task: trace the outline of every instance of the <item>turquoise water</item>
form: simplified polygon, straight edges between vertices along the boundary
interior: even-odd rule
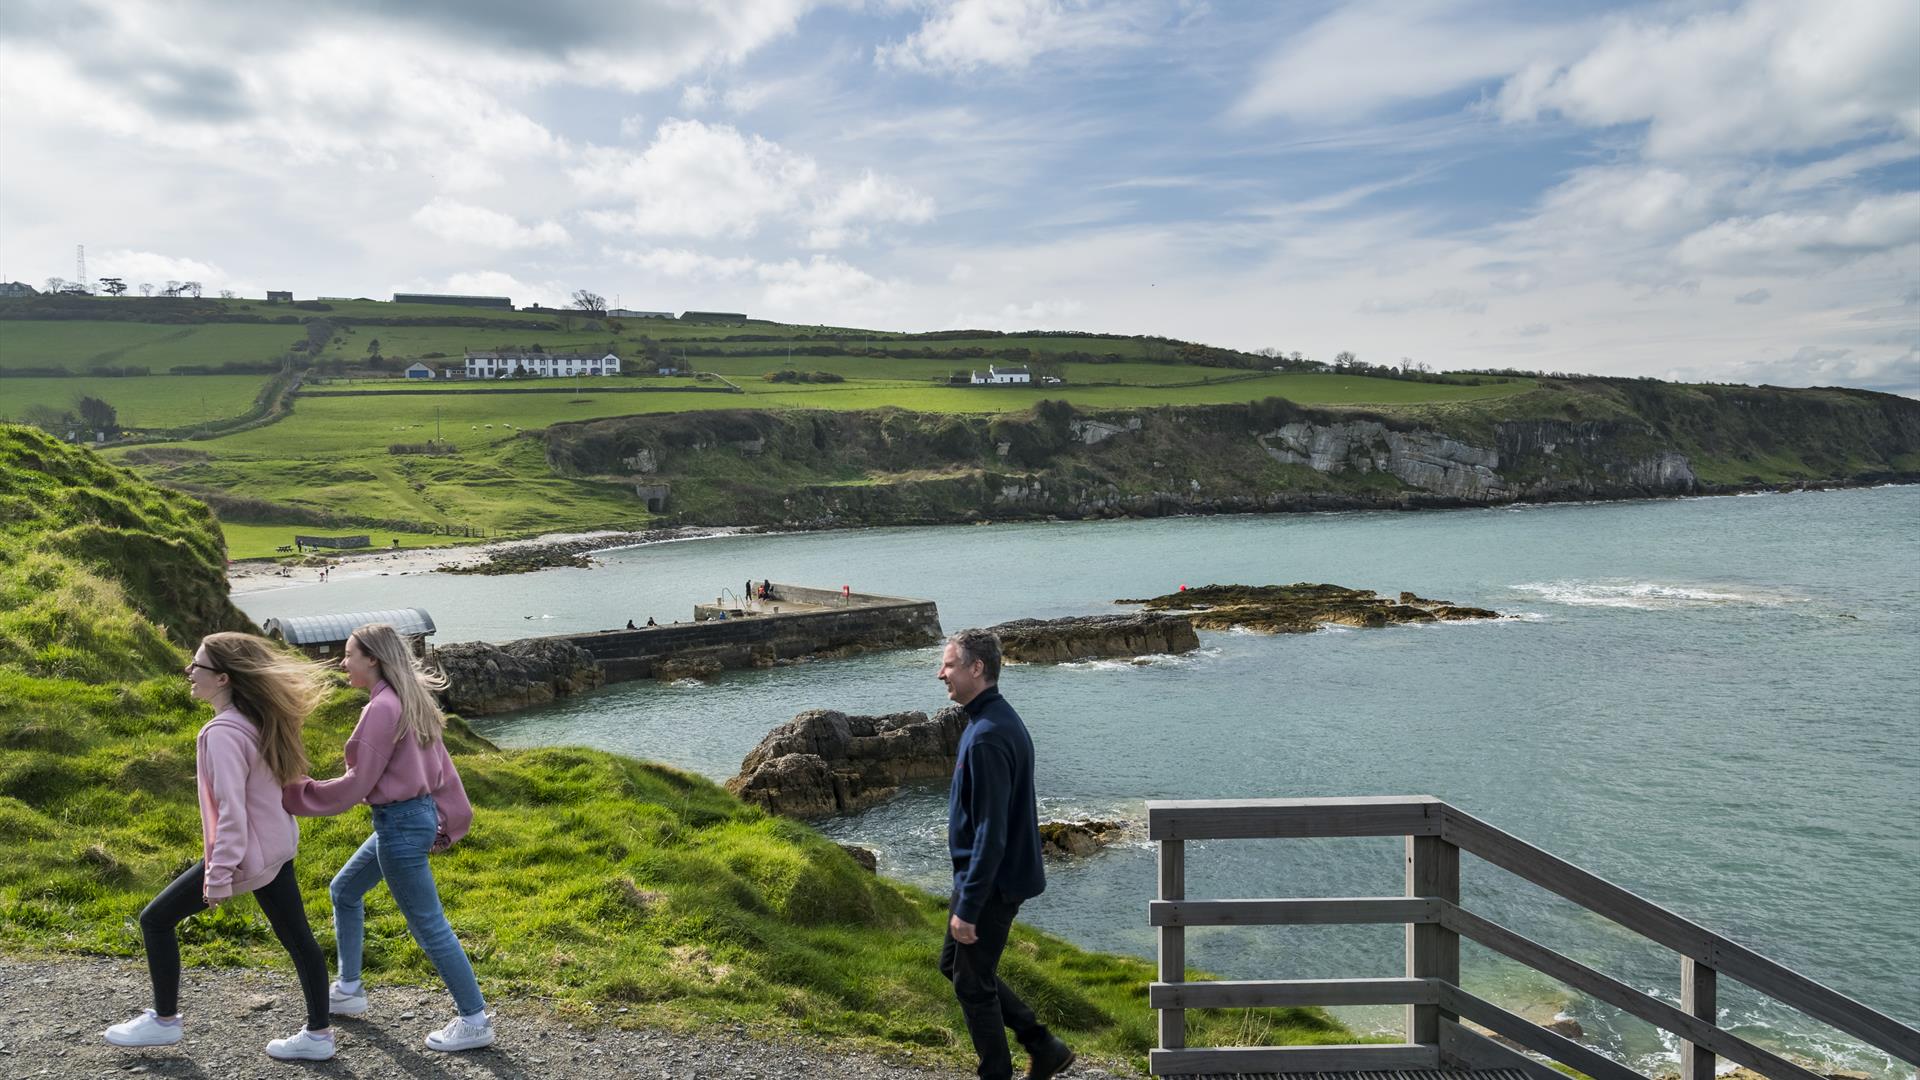
[[[1144,799],[1431,793],[1909,1023],[1920,1021],[1920,842],[1913,795],[1920,787],[1920,486],[1785,495],[1417,513],[1355,513],[879,530],[681,542],[607,554],[603,568],[492,579],[430,575],[344,580],[240,597],[253,617],[417,605],[433,612],[442,642],[515,637],[688,617],[692,603],[755,577],[935,599],[948,630],[1020,617],[1112,611],[1113,598],[1164,593],[1184,584],[1320,581],[1464,601],[1517,616],[1496,622],[1283,636],[1203,632],[1200,653],[1150,662],[1008,668],[1002,688],[1034,731],[1045,812],[1142,820]],[[475,726],[505,745],[585,744],[660,760],[723,779],[768,729],[811,707],[874,713],[941,706],[933,649],[727,675],[711,685],[634,683]],[[1383,895],[1401,891],[1398,841],[1203,842],[1189,846],[1190,896]],[[1679,958],[1469,857],[1462,887],[1468,906],[1632,984],[1678,1001]],[[1188,932],[1191,964],[1236,978],[1395,976],[1402,968],[1398,927],[1200,929]],[[1143,839],[1052,870],[1050,889],[1022,917],[1090,947],[1153,955],[1144,911],[1155,887],[1153,852]],[[1670,1051],[1649,1027],[1465,944],[1467,987],[1534,1015],[1571,1014],[1596,1044],[1649,1068]],[[933,783],[825,831],[879,849],[884,872],[937,889],[944,887],[944,789]],[[1724,1021],[1755,1040],[1842,1066],[1910,1077],[1913,1071],[1737,986],[1723,985]],[[1348,1013],[1361,1027],[1395,1025],[1397,1010]]]

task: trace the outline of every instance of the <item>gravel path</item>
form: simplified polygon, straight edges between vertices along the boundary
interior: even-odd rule
[[[450,1016],[447,995],[436,989],[373,986],[368,1017],[335,1020],[339,1051],[329,1062],[282,1063],[265,1056],[264,1043],[299,1029],[303,1009],[291,971],[187,969],[180,995],[188,1032],[180,1045],[132,1050],[107,1045],[101,1031],[152,1004],[143,963],[85,958],[35,959],[0,957],[0,1080],[152,1076],[207,1080],[298,1075],[417,1080],[788,1080],[816,1077],[856,1080],[968,1080],[972,1072],[882,1056],[828,1052],[804,1042],[759,1040],[722,1029],[689,1036],[661,1031],[577,1027],[561,1020],[539,1002],[508,1000],[492,1004],[501,1037],[491,1048],[456,1054],[433,1053],[420,1040]],[[1105,1080],[1128,1075],[1082,1064],[1068,1074],[1070,1080]]]

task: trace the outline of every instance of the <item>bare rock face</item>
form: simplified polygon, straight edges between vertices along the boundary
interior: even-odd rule
[[[1185,615],[1145,611],[1137,614],[1073,617],[1049,620],[1023,619],[1003,623],[990,628],[1000,637],[1004,659],[1026,663],[1058,663],[1077,660],[1185,653],[1200,646],[1191,621]]]
[[[888,798],[907,780],[948,777],[956,766],[958,741],[969,719],[959,706],[950,706],[929,717],[917,711],[880,716],[852,716],[833,710],[809,710],[771,732],[744,760],[739,774],[725,783],[729,791],[772,812],[799,818],[814,818],[856,812]]]
[[[1426,599],[1404,591],[1395,599],[1382,598],[1372,591],[1324,584],[1299,583],[1282,586],[1209,585],[1142,600],[1122,600],[1117,603],[1142,604],[1150,611],[1183,610],[1195,626],[1211,629],[1242,627],[1273,633],[1307,632],[1324,623],[1373,628],[1406,623],[1500,618],[1500,613],[1441,600]]]
[[[530,639],[499,645],[480,642],[453,644],[434,649],[434,660],[450,681],[442,697],[445,708],[465,716],[491,715],[539,704],[601,686],[605,676],[589,652],[570,642],[558,639]]]

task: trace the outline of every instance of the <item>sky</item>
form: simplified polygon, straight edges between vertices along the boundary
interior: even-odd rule
[[[200,281],[210,291],[384,298],[396,290],[483,293],[554,304],[585,287],[626,308],[734,310],[769,319],[905,330],[969,328],[1158,334],[1228,346],[1448,369],[1497,367],[1784,385],[1842,385],[1920,394],[1920,2],[1881,0],[1546,4],[1497,0],[1108,0],[543,0],[266,0],[249,4],[9,0],[0,14],[0,280],[70,278],[82,243],[90,277]]]

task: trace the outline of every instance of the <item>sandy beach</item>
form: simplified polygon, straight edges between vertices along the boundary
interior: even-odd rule
[[[436,548],[344,550],[325,553],[329,580],[364,577],[431,573],[445,566],[470,566],[486,562],[498,554],[587,544],[586,551],[603,551],[647,545],[728,536],[760,531],[752,528],[692,526],[639,532],[612,530],[551,533],[529,538]],[[319,582],[321,566],[284,567],[276,560],[249,560],[230,563],[227,575],[233,595],[283,588],[290,584]]]

